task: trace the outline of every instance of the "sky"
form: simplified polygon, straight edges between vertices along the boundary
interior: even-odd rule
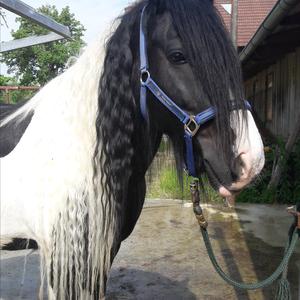
[[[83,38],[88,44],[98,37],[101,32],[107,28],[111,23],[124,9],[133,0],[50,0],[24,0],[22,1],[34,8],[37,8],[45,4],[55,5],[60,11],[64,6],[69,6],[71,12],[75,14],[75,18],[79,20],[82,23],[86,30]],[[17,29],[19,24],[15,22],[16,15],[5,10],[4,11],[6,16],[8,29],[5,24],[2,24],[1,29],[1,41],[8,41],[12,39],[10,33],[12,29]],[[0,71],[1,75],[6,73],[6,67],[2,65]]]

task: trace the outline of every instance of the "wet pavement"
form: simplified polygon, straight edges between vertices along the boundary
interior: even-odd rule
[[[123,244],[114,262],[108,284],[107,300],[131,299],[156,300],[170,299],[175,300],[183,299],[192,300],[196,299],[211,300],[236,299],[255,300],[265,299],[270,300],[274,299],[274,285],[263,290],[246,292],[234,289],[222,281],[213,269],[207,254],[189,203],[178,201],[151,200],[147,201],[139,221],[133,233]],[[286,235],[292,219],[285,211],[284,206],[258,205],[239,205],[233,210],[219,206],[206,206],[205,213],[209,222],[209,231],[213,248],[217,257],[225,271],[237,280],[252,281],[262,280],[273,272],[279,263],[282,257],[286,240]],[[37,299],[39,277],[38,262],[38,254],[34,253],[27,256],[26,272],[24,275],[24,254],[29,251],[1,251],[1,299]],[[292,257],[289,269],[289,278],[291,286],[293,300],[300,300],[300,245]]]

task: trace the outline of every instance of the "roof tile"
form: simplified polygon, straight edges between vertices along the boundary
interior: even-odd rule
[[[238,0],[238,7],[237,42],[238,46],[245,46],[249,41],[265,18],[271,10],[277,1],[278,0]],[[232,0],[215,0],[214,2],[217,9],[220,13],[223,19],[224,23],[229,31],[231,30],[231,16],[222,6],[222,4],[232,4]]]

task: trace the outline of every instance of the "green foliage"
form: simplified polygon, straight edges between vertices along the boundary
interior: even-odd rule
[[[176,199],[191,200],[189,184],[193,178],[186,175],[184,175],[183,182],[183,186],[179,183],[175,166],[169,165],[164,165],[153,180],[148,185],[147,193],[146,197],[150,198],[169,199]],[[222,201],[222,200],[214,190],[209,186],[208,179],[204,177],[202,179],[205,190],[204,191],[204,195],[205,199],[211,202]]]
[[[164,137],[161,143],[157,154],[147,175],[147,191],[146,198],[171,199],[191,200],[190,189],[190,183],[193,178],[188,176],[185,172],[183,175],[183,184],[180,183],[177,176],[177,172],[171,144],[168,138]],[[220,196],[212,189],[206,176],[201,179],[203,186],[200,190],[202,193],[202,199],[211,202],[223,202]]]
[[[285,154],[284,142],[279,139],[276,144],[271,146],[265,154],[266,158],[266,165],[258,181],[250,187],[241,192],[237,199],[238,202],[265,203],[276,203],[293,204],[300,200],[300,141],[298,141],[293,152],[287,161]],[[278,159],[279,154],[283,160],[284,169],[279,185],[276,190],[271,190],[267,188],[272,175],[272,171],[274,167],[274,162],[275,158]]]
[[[0,75],[0,86],[6,86],[15,84],[16,82],[15,78],[2,75]]]
[[[177,199],[189,199],[190,197],[189,195],[188,184],[184,184],[183,189],[182,189],[177,177],[176,170],[173,166],[163,166],[151,183],[149,187],[148,185],[147,196],[149,198],[154,198]],[[187,179],[185,177],[185,182]]]
[[[48,81],[56,76],[65,70],[67,61],[70,57],[78,55],[81,48],[84,44],[83,40],[81,39],[85,30],[81,23],[75,19],[68,6],[62,9],[60,13],[55,6],[46,5],[39,8],[38,11],[51,17],[58,22],[69,27],[72,35],[72,40],[62,40],[49,43],[16,50],[2,54],[1,62],[7,64],[9,73],[15,73],[21,85],[34,85],[38,84],[43,85]],[[20,23],[18,30],[11,32],[14,39],[22,38],[34,35],[41,35],[49,33],[49,31],[42,27],[26,19],[18,17],[16,21]]]
[[[29,90],[25,90],[27,91],[21,90],[17,90],[13,91],[10,91],[9,94],[9,99],[7,95],[4,91],[1,91],[0,96],[0,103],[6,103],[15,104],[19,102],[27,100],[33,97],[36,92],[37,91]]]

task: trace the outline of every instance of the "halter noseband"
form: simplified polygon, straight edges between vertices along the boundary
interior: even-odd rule
[[[149,69],[145,31],[145,23],[144,14],[147,7],[146,5],[142,10],[140,22],[140,80],[141,84],[140,95],[140,107],[142,115],[145,120],[148,120],[148,115],[146,99],[147,93],[147,89],[171,112],[175,115],[184,126],[184,136],[186,148],[186,156],[185,161],[187,169],[189,175],[196,177],[196,173],[192,139],[198,131],[201,126],[216,116],[216,110],[214,107],[210,107],[196,115],[190,115],[183,110],[172,100],[166,95],[151,77]],[[251,109],[251,105],[245,100],[245,105],[247,109]]]

